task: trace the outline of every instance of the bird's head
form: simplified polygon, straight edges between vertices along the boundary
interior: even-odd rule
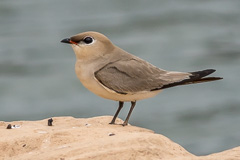
[[[66,38],[61,41],[63,43],[67,43],[71,45],[76,55],[77,59],[80,59],[85,60],[83,59],[89,60],[99,58],[111,53],[111,52],[114,48],[114,46],[110,40],[104,35],[100,33],[91,31],[89,32],[84,32],[73,36],[69,38]]]

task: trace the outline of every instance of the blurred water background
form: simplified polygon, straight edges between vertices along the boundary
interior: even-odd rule
[[[218,70],[213,76],[222,76],[225,80],[209,83],[177,87],[166,90],[156,97],[138,102],[130,120],[131,124],[153,130],[168,137],[181,145],[194,154],[203,155],[232,148],[240,145],[240,79],[240,0],[204,0],[200,1],[184,0],[124,0],[120,1],[104,0],[68,0],[63,1],[55,0],[1,0],[0,5],[0,121],[27,120],[37,120],[57,116],[71,116],[83,118],[106,115],[113,115],[117,108],[118,103],[98,97],[84,88],[76,77],[74,69],[75,56],[70,46],[59,42],[63,39],[81,32],[92,30],[100,32],[108,36],[115,44],[133,54],[142,58],[163,69],[178,71],[193,71],[210,68]],[[130,104],[126,103],[124,108],[119,117],[125,120]]]

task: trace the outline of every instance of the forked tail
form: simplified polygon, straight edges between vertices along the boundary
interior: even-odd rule
[[[192,72],[188,72],[192,75],[189,76],[189,79],[181,80],[183,81],[175,82],[170,84],[164,85],[164,86],[160,88],[162,89],[169,88],[174,86],[190,84],[199,83],[208,82],[218,80],[224,79],[220,77],[205,77],[207,76],[216,71],[217,70],[211,69],[205,69],[207,70]]]

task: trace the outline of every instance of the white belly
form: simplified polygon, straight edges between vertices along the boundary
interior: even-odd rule
[[[77,76],[83,85],[85,87],[92,92],[97,95],[103,98],[104,98],[117,101],[135,101],[152,97],[158,94],[162,90],[154,91],[150,91],[152,92],[146,91],[128,94],[121,94],[117,93],[114,91],[109,89],[96,80],[94,75],[95,69],[93,66],[94,65],[85,65],[80,62],[77,62],[75,66],[75,71]]]

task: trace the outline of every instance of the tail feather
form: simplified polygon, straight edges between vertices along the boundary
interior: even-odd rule
[[[162,89],[168,88],[180,85],[192,84],[199,83],[208,82],[218,80],[224,79],[220,77],[205,77],[207,76],[216,71],[217,70],[211,69],[207,69],[207,70],[192,72],[188,72],[192,75],[188,78],[190,79],[181,80],[183,81],[176,82],[162,86],[161,89]]]
[[[203,77],[205,77],[211,74],[217,70],[211,69],[206,69],[206,70],[191,72],[189,72],[193,75],[189,77],[191,78],[189,79],[199,79]]]

